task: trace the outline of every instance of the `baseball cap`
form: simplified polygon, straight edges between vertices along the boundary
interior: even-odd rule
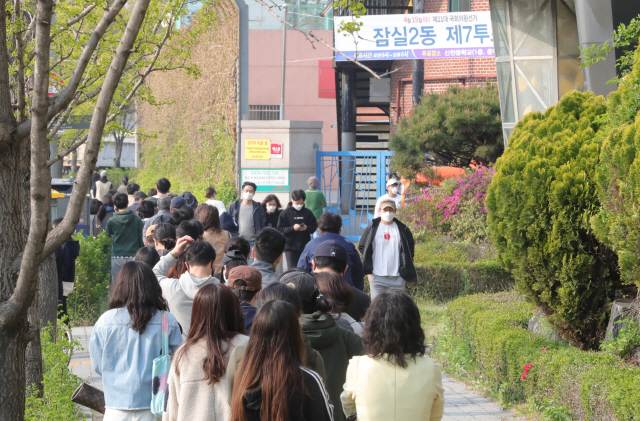
[[[346,263],[348,261],[347,252],[344,246],[333,240],[321,242],[317,247],[313,256],[314,258],[319,257],[327,257],[342,261]]]
[[[383,209],[386,207],[391,207],[395,210],[397,209],[397,205],[395,201],[390,199],[386,199],[382,201],[381,201],[379,205],[379,209]]]
[[[238,266],[229,271],[228,284],[229,286],[235,289],[238,289],[250,291],[259,291],[262,287],[261,288],[262,278],[262,274],[258,270],[253,267],[247,266]],[[246,284],[246,286],[238,286],[234,285],[236,280],[243,280]]]
[[[108,174],[106,170],[102,170],[100,174],[102,178],[103,177],[106,177]]]
[[[171,199],[171,207],[175,209],[181,208],[185,206],[187,204],[186,203],[183,197],[179,196],[177,196]]]
[[[153,235],[158,224],[156,224],[147,228],[145,235],[145,238],[150,236]]]
[[[392,186],[390,185],[400,184],[400,181],[398,179],[392,178],[387,181],[386,186],[387,187]]]
[[[246,263],[246,261],[245,257],[240,250],[231,250],[224,254],[221,262],[221,266],[225,265],[229,262],[234,260],[238,260]]]
[[[312,302],[319,294],[318,286],[314,277],[309,273],[302,271],[294,271],[283,274],[279,280],[279,282],[288,286],[296,290],[301,300],[305,302]]]

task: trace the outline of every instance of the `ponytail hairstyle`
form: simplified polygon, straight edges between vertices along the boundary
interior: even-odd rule
[[[329,297],[325,296],[321,294],[315,279],[311,274],[301,269],[295,268],[283,273],[279,278],[279,282],[295,289],[299,296],[301,301],[303,314],[312,314],[319,311],[325,313],[330,312],[334,305],[333,300]]]
[[[154,231],[153,237],[155,241],[163,245],[166,250],[171,250],[175,247],[176,243],[176,231],[175,227],[171,224],[166,223],[162,223],[157,225]]]
[[[251,335],[237,372],[232,395],[231,410],[231,421],[247,421],[243,400],[245,392],[260,389],[262,396],[260,415],[262,420],[279,421],[288,421],[290,407],[296,396],[308,394],[304,384],[303,372],[301,368],[306,360],[305,347],[301,337],[301,330],[298,318],[293,306],[287,302],[276,300],[266,302],[257,313],[252,326]]]

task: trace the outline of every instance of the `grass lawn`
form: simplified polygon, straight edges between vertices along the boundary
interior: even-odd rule
[[[426,297],[417,299],[416,303],[420,311],[422,326],[425,333],[426,342],[429,344],[433,344],[435,339],[443,326],[443,319],[446,309],[446,303],[442,303]]]

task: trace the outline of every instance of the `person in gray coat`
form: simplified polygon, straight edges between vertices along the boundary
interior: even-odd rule
[[[265,287],[278,282],[278,276],[276,273],[276,267],[282,258],[286,240],[285,236],[277,230],[273,228],[263,228],[256,236],[254,246],[251,251],[254,262],[250,265],[262,273],[262,285]]]

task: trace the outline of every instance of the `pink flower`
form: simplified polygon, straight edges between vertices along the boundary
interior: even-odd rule
[[[527,376],[523,374],[520,378],[523,379],[525,379]]]
[[[542,347],[541,350],[545,351],[548,349],[546,347]]]

